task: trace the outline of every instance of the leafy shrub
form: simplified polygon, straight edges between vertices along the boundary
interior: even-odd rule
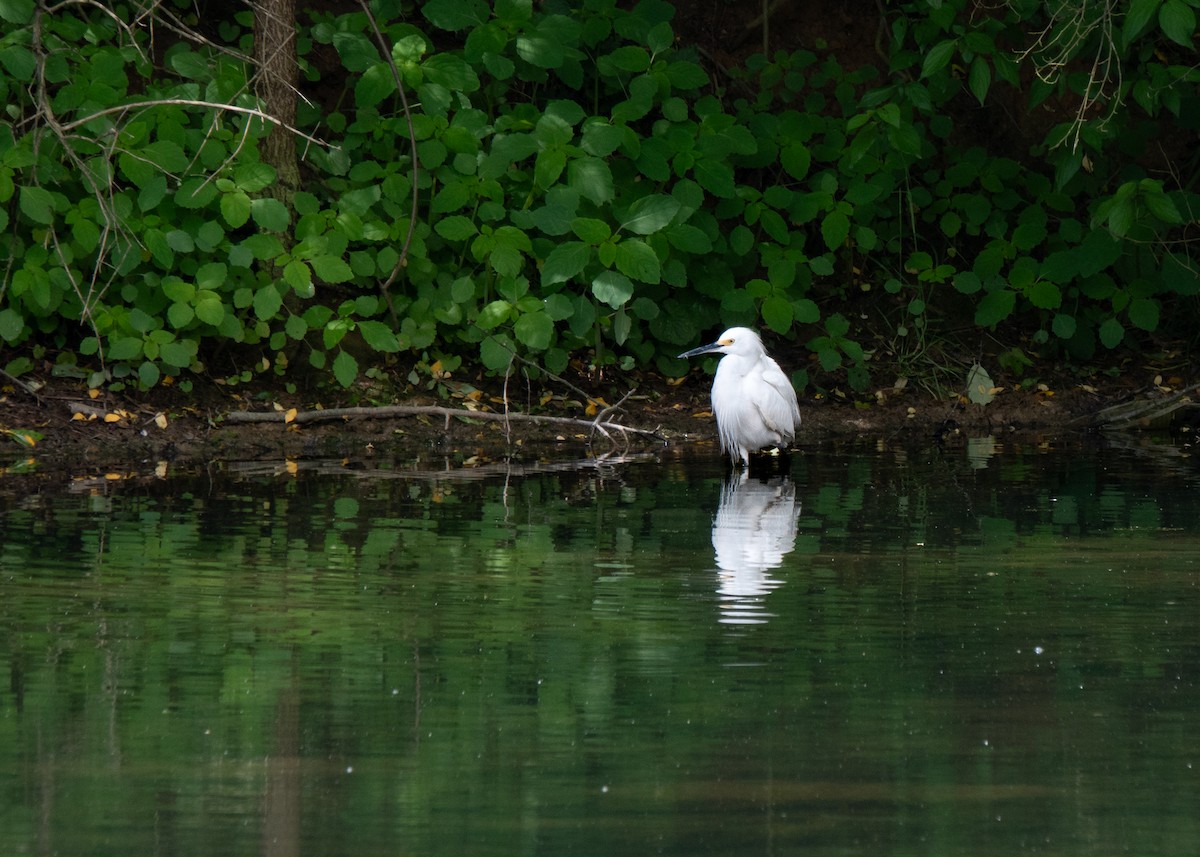
[[[305,184],[295,194],[281,195],[260,146],[271,126],[249,86],[246,16],[218,23],[225,47],[181,38],[154,61],[147,32],[82,3],[49,15],[26,1],[0,2],[0,89],[10,107],[0,126],[0,262],[7,273],[0,294],[0,337],[10,345],[43,342],[94,367],[92,381],[151,386],[167,375],[201,371],[227,345],[259,370],[288,371],[298,357],[350,387],[365,353],[423,352],[509,372],[516,354],[557,373],[578,353],[599,365],[652,366],[671,376],[686,370],[674,355],[715,327],[754,323],[802,340],[825,372],[842,372],[856,390],[870,383],[863,299],[908,323],[956,313],[982,329],[1020,322],[1038,343],[1083,358],[1194,308],[1199,285],[1184,242],[1198,209],[1188,174],[1165,181],[1136,150],[1171,122],[1196,123],[1198,68],[1180,0],[1141,0],[1094,29],[1039,4],[1012,4],[980,18],[965,1],[889,6],[886,83],[870,68],[845,71],[834,58],[806,51],[752,57],[718,87],[697,52],[676,45],[670,3],[646,0],[625,11],[608,1],[428,0],[419,21],[384,20],[385,37],[406,92],[413,94],[412,143],[392,68],[380,56],[364,13],[314,13],[302,31],[300,64],[317,99],[301,107]],[[1022,85],[1013,47],[1045,27],[1023,60],[1043,72],[1028,94],[1034,104],[1076,99],[1086,107],[1028,152],[997,153],[993,141],[955,125],[966,99],[988,108],[1000,87]],[[1119,82],[1055,71],[1106,49],[1125,71]]]

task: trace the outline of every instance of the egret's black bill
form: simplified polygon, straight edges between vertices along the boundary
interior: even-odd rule
[[[680,354],[677,358],[688,358],[710,352],[722,347],[725,343],[719,341],[713,343],[701,346],[690,350]]]

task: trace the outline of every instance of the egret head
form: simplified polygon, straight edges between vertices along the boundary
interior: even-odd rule
[[[687,358],[711,352],[749,357],[757,356],[765,353],[761,339],[756,331],[743,327],[736,327],[729,329],[722,333],[715,342],[681,353],[678,358]]]

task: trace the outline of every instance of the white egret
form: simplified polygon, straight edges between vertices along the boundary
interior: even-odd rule
[[[711,390],[712,407],[722,448],[736,465],[739,460],[748,467],[751,453],[770,447],[783,449],[792,442],[801,419],[796,393],[790,381],[776,361],[767,354],[759,335],[749,328],[736,327],[725,331],[716,342],[684,352],[678,357],[687,358],[711,352],[724,354],[717,368]]]

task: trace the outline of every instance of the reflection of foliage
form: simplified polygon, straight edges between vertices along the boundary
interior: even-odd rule
[[[996,788],[1015,782],[1071,791],[1068,808],[1049,812],[1042,791],[1026,798],[1039,837],[1127,836],[1110,800],[1135,762],[1155,781],[1161,763],[1174,765],[1192,701],[1158,676],[1199,644],[1191,618],[1199,605],[1190,578],[1200,501],[1192,491],[1166,496],[1162,474],[1079,456],[1047,456],[1010,445],[978,471],[948,457],[795,455],[801,534],[769,598],[775,620],[747,635],[718,626],[710,529],[721,481],[717,470],[635,468],[606,477],[566,474],[501,484],[298,480],[282,484],[174,483],[139,494],[26,498],[0,516],[1,653],[10,677],[0,724],[0,766],[12,784],[0,851],[18,854],[40,828],[63,853],[153,853],[154,841],[204,832],[207,853],[247,853],[261,843],[254,828],[272,757],[289,754],[301,768],[304,832],[314,853],[340,853],[367,838],[421,854],[468,853],[481,836],[502,841],[517,816],[552,850],[629,854],[643,827],[613,824],[578,842],[579,818],[641,816],[653,800],[656,834],[675,853],[691,853],[698,805],[740,820],[739,836],[758,842],[761,806],[746,818],[726,782],[800,812],[807,804],[787,791],[798,783],[842,783],[854,804],[858,788],[896,788],[898,806],[927,789]],[[921,827],[922,849],[964,853],[978,834],[974,824]],[[129,826],[113,847],[67,847],[115,824]],[[1180,818],[1191,818],[1195,793],[1155,796]],[[299,719],[287,751],[279,705],[294,697]],[[773,843],[793,843],[797,829],[779,826]],[[152,830],[143,824],[166,800],[171,807]]]

